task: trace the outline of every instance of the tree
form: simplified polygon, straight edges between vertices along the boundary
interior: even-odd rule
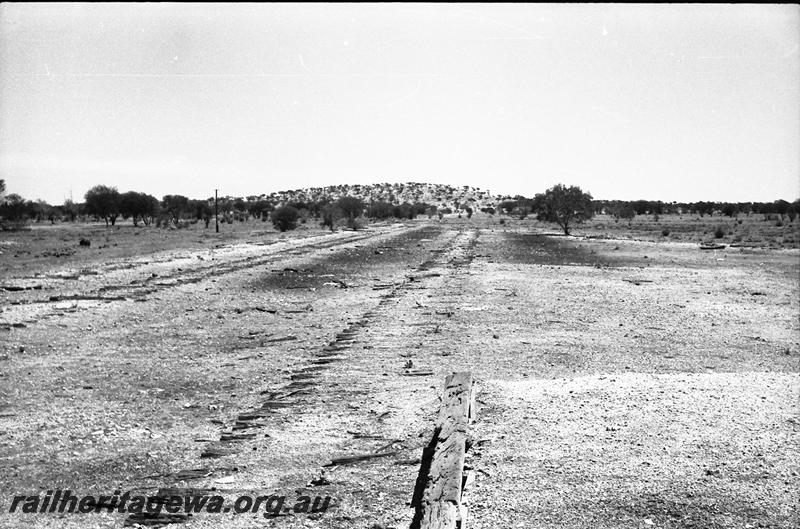
[[[187,207],[187,211],[191,213],[192,216],[198,220],[203,220],[206,228],[208,227],[213,214],[213,208],[209,201],[210,200],[189,200]]]
[[[635,215],[645,215],[648,213],[650,205],[647,200],[636,200],[628,204],[633,208]]]
[[[724,216],[733,217],[739,213],[737,204],[733,203],[723,203],[720,209]]]
[[[316,200],[312,200],[307,203],[307,207],[309,211],[315,218],[319,218],[325,206],[326,206],[332,201],[327,197],[322,197]]]
[[[232,204],[234,211],[236,211],[242,213],[247,213],[248,209],[245,201],[241,198],[238,198],[234,199]]]
[[[780,199],[773,202],[773,211],[778,214],[779,214],[781,219],[791,210],[791,204],[785,200]]]
[[[524,220],[531,212],[535,210],[536,203],[536,199],[530,199],[520,195],[516,195],[511,202],[516,203],[516,206],[507,214],[517,214],[521,220]]]
[[[416,218],[417,212],[413,205],[405,202],[392,208],[392,215],[399,219],[411,219]]]
[[[116,188],[102,185],[98,185],[91,188],[85,195],[85,207],[88,214],[103,218],[108,226],[109,222],[113,226],[119,214],[120,199],[120,195]]]
[[[534,200],[538,207],[538,220],[557,223],[564,231],[565,235],[569,235],[570,229],[573,224],[582,222],[592,217],[594,212],[592,204],[592,196],[588,193],[583,192],[578,186],[567,187],[559,183]]]
[[[131,191],[120,194],[120,213],[123,219],[131,218],[134,226],[138,226],[139,216],[139,193],[134,191]]]
[[[71,199],[65,199],[63,204],[61,208],[64,214],[68,217],[70,222],[74,222],[79,212],[78,205],[74,203]]]
[[[713,213],[715,204],[712,202],[700,201],[693,204],[693,208],[702,218],[705,214],[709,214],[709,216],[713,216]]]
[[[354,220],[363,213],[364,207],[363,201],[356,197],[346,196],[339,199],[336,203],[348,220],[347,225],[353,229],[357,229],[357,225]]]
[[[665,204],[661,201],[651,201],[648,206],[649,212],[654,215],[660,215],[664,214],[665,210]]]
[[[28,215],[28,210],[25,199],[18,194],[12,193],[5,197],[0,204],[0,217],[6,220],[17,222],[26,219]]]
[[[46,219],[53,223],[55,219],[55,208],[42,199],[35,201],[26,201],[26,207],[28,214],[31,218],[35,218],[36,222],[40,222]]]
[[[792,204],[787,214],[789,218],[790,222],[794,222],[795,219],[800,212],[800,199],[796,199]]]
[[[498,209],[501,213],[504,212],[508,215],[511,215],[512,211],[518,206],[518,202],[514,200],[507,200],[499,203]]]
[[[286,205],[288,206],[283,206],[276,209],[271,213],[272,223],[275,228],[282,232],[295,229],[297,225],[297,221],[299,217],[299,213],[296,208]]]
[[[189,198],[181,195],[167,195],[162,198],[161,207],[169,215],[169,219],[175,222],[176,226],[179,222],[182,214],[188,210],[189,204]]]
[[[145,225],[145,226],[149,226],[160,213],[160,201],[153,195],[143,193],[140,195],[143,195],[141,199],[143,201],[142,205],[141,218]]]
[[[376,201],[378,202],[373,202],[367,207],[366,214],[369,218],[378,219],[387,219],[392,216],[393,208],[391,204],[387,202],[381,201]]]
[[[415,202],[412,207],[414,211],[415,215],[415,217],[418,215],[425,215],[429,208],[428,204],[427,204],[423,202]]]
[[[624,202],[620,207],[618,211],[618,217],[627,220],[630,228],[632,221],[636,215],[636,211],[633,205],[629,202]]]
[[[143,221],[145,225],[149,225],[152,218],[156,216],[160,207],[159,202],[156,198],[151,195],[144,193],[130,191],[120,195],[120,212],[123,218],[132,218],[134,226],[138,226],[139,219]]]
[[[269,212],[273,209],[273,205],[269,201],[263,200],[258,200],[251,202],[247,203],[247,210],[252,217],[256,218],[260,218],[265,221]]]

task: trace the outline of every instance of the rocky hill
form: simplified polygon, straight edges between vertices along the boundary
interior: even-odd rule
[[[381,201],[398,205],[404,203],[424,203],[439,207],[447,207],[458,209],[468,206],[478,209],[485,207],[494,207],[503,197],[493,196],[490,191],[468,186],[457,187],[441,184],[407,182],[409,183],[388,183],[361,185],[350,184],[282,191],[247,198],[250,200],[267,200],[275,204],[284,204],[290,202],[315,202],[324,199],[334,201],[344,196],[352,196],[360,198],[367,203]]]

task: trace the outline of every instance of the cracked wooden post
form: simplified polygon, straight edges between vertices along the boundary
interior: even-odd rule
[[[433,452],[423,491],[417,507],[416,526],[422,529],[465,529],[466,513],[462,500],[463,473],[467,439],[467,426],[474,413],[473,382],[472,374],[468,372],[457,372],[448,376],[445,381],[445,388],[435,430]]]

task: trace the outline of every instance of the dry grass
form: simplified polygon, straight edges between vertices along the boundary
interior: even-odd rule
[[[29,230],[0,232],[0,266],[8,273],[36,270],[44,271],[54,267],[69,266],[73,267],[88,266],[99,261],[109,261],[143,257],[165,251],[203,249],[239,242],[260,242],[319,235],[327,233],[317,222],[310,221],[299,225],[297,230],[281,233],[274,229],[271,223],[252,220],[220,225],[220,233],[215,233],[213,222],[208,229],[201,223],[188,224],[183,228],[134,227],[129,222],[108,227],[101,223],[69,223],[32,225]],[[91,240],[90,248],[79,247],[80,239]]]
[[[575,232],[580,234],[599,236],[624,237],[639,240],[661,242],[715,242],[725,244],[774,248],[800,248],[800,218],[791,223],[786,217],[779,227],[777,220],[765,220],[764,215],[754,214],[749,216],[741,215],[735,218],[721,216],[705,217],[686,215],[660,215],[657,220],[653,215],[638,216],[628,225],[627,221],[621,220],[617,222],[609,216],[601,215],[582,225]],[[721,230],[722,236],[717,238],[717,230]]]

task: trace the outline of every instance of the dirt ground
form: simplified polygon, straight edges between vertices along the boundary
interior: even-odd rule
[[[445,376],[453,371],[472,370],[478,383],[478,412],[467,462],[477,476],[467,495],[471,528],[798,527],[800,478],[800,250],[746,247],[702,252],[695,241],[638,239],[609,232],[565,237],[535,222],[451,218],[441,222],[421,220],[332,233],[310,228],[284,235],[258,228],[220,236],[194,232],[123,234],[101,231],[105,248],[78,249],[57,258],[42,253],[75,244],[77,232],[28,233],[40,241],[5,240],[0,281],[0,527],[122,527],[127,514],[9,514],[12,497],[60,489],[101,496],[119,490],[153,494],[165,487],[202,489],[231,499],[243,494],[331,496],[329,510],[314,514],[197,514],[173,527],[406,528],[414,515],[411,500],[422,450],[430,438]],[[382,456],[328,467],[332,459],[367,454]]]

